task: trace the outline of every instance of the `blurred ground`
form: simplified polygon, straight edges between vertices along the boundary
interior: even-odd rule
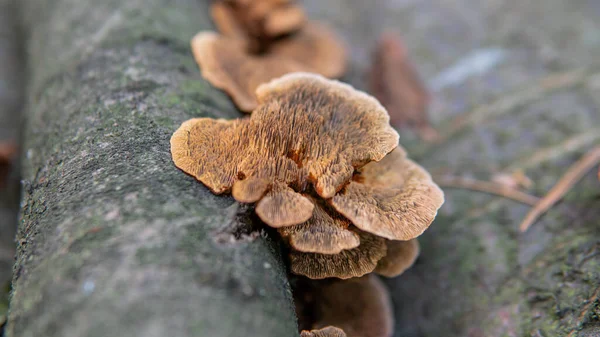
[[[16,12],[11,0],[0,0],[0,141],[17,142],[19,137],[20,113],[22,105],[22,89],[24,73],[22,73],[19,44],[19,32],[16,20]],[[14,256],[14,237],[17,224],[17,214],[19,202],[19,187],[18,169],[13,167],[8,184],[4,189],[0,189],[0,316],[6,309],[7,285],[10,281]]]
[[[447,139],[439,145],[421,144],[409,131],[400,130],[401,142],[412,156],[434,173],[445,173],[487,179],[494,173],[522,169],[536,183],[530,193],[542,196],[568,167],[595,144],[600,144],[600,19],[600,2],[593,0],[550,0],[541,2],[533,0],[382,0],[372,1],[350,0],[304,0],[312,17],[329,21],[342,33],[352,50],[353,72],[347,78],[356,86],[364,88],[364,75],[376,37],[386,29],[401,35],[412,59],[433,92],[434,97],[430,112],[434,124]],[[589,336],[600,326],[597,306],[600,281],[600,266],[598,233],[600,226],[600,186],[594,172],[590,172],[568,195],[525,234],[518,233],[517,227],[529,208],[519,203],[470,191],[445,189],[447,200],[432,228],[421,237],[423,252],[415,268],[388,283],[393,293],[397,315],[397,336]]]

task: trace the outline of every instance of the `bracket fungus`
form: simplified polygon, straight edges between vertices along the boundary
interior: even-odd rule
[[[227,36],[234,37],[246,40],[256,40],[256,43],[261,43],[261,40],[268,40],[292,33],[300,29],[304,24],[306,20],[305,14],[303,8],[290,0],[216,0],[211,6],[211,15],[215,24],[220,32]]]
[[[386,288],[380,280],[372,274],[359,278],[344,280],[339,280],[323,283],[313,289],[313,309],[316,320],[312,327],[317,329],[327,326],[335,326],[344,331],[348,337],[390,337],[393,332],[394,321],[391,300]]]
[[[187,173],[197,178],[216,194],[231,192],[237,201],[249,203],[257,202],[257,213],[264,222],[273,227],[289,226],[302,223],[308,220],[312,214],[311,202],[300,193],[313,189],[322,198],[331,198],[351,179],[355,169],[373,161],[381,160],[398,145],[398,134],[389,124],[389,118],[384,108],[373,98],[345,84],[313,74],[296,73],[287,75],[260,86],[257,90],[257,97],[260,105],[249,118],[234,120],[215,120],[208,118],[199,118],[186,121],[171,137],[171,150],[175,165]],[[299,204],[306,204],[306,211],[299,211]]]
[[[355,248],[343,251],[337,254],[303,253],[292,249],[289,255],[291,272],[295,274],[305,276],[311,279],[337,278],[346,279],[360,277],[374,271],[378,263],[387,254],[387,248],[384,239],[359,230],[360,245]]]
[[[386,242],[387,250],[387,254],[378,263],[375,269],[375,272],[380,275],[387,277],[395,277],[401,274],[413,265],[419,255],[420,247],[416,238],[408,241],[394,241],[390,240]]]
[[[320,329],[313,330],[307,331],[306,330],[301,332],[300,336],[303,337],[347,337],[347,336],[344,331],[336,327],[330,326]]]
[[[3,188],[6,183],[6,179],[10,171],[11,164],[15,157],[17,152],[17,147],[11,142],[0,142],[0,188]]]
[[[358,170],[359,174],[342,191],[332,198],[331,203],[334,208],[352,222],[355,226],[364,231],[392,240],[410,240],[422,234],[431,224],[444,201],[443,191],[434,183],[426,170],[406,157],[406,153],[400,148],[398,148],[379,162],[368,164]]]
[[[323,25],[313,22],[305,22],[301,8],[292,2],[284,0],[230,1],[215,1],[212,7],[212,16],[222,35],[210,32],[200,32],[191,40],[191,46],[194,57],[201,70],[202,76],[214,86],[227,92],[240,110],[249,113],[259,105],[255,92],[259,85],[286,74],[294,72],[310,72],[319,74],[329,78],[336,78],[342,75],[346,67],[346,52],[343,45],[331,30]]]
[[[348,229],[351,224],[348,220],[335,213],[326,205],[319,204],[316,199],[309,197],[315,205],[311,218],[304,223],[298,225],[282,227],[278,229],[280,235],[287,240],[290,245],[294,250],[307,253],[338,254],[345,250],[352,249],[358,247],[360,243],[359,236],[353,231]]]

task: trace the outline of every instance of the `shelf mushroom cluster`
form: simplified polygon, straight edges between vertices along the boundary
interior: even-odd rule
[[[204,78],[216,87],[228,93],[241,111],[250,112],[256,109],[258,103],[254,94],[258,86],[288,73],[297,72],[308,72],[320,74],[329,78],[337,78],[343,75],[346,67],[346,53],[343,45],[332,31],[322,24],[307,20],[301,7],[292,0],[215,0],[211,6],[211,15],[220,34],[209,31],[200,32],[192,40],[191,45],[195,60],[199,64]]]
[[[443,201],[443,194],[424,169],[409,159],[398,143],[398,134],[389,124],[389,115],[376,99],[347,85],[315,74],[293,73],[260,85],[256,92],[258,106],[249,117],[233,120],[198,118],[184,122],[171,138],[171,150],[175,165],[200,181],[216,194],[229,193],[240,203],[255,203],[255,212],[264,223],[276,229],[289,246],[291,272],[317,280],[332,277],[343,279],[358,277],[373,272],[390,277],[400,274],[414,262],[419,250],[415,238],[429,227]]]

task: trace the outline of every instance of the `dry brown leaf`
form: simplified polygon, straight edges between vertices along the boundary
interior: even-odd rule
[[[10,170],[12,162],[17,152],[17,148],[15,144],[11,142],[0,142],[0,188],[3,188],[6,184],[6,180]]]
[[[408,127],[416,129],[422,139],[429,141],[435,141],[438,137],[437,132],[431,127],[427,113],[427,109],[430,99],[428,92],[408,58],[407,53],[400,39],[389,33],[381,36],[374,54],[368,81],[371,93],[385,106],[390,115],[392,125],[396,127]]]

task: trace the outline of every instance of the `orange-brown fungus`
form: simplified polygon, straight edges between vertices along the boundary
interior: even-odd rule
[[[292,34],[268,42],[267,46],[262,46],[260,51],[256,51],[252,41],[239,37],[244,31],[235,26],[236,20],[226,15],[220,10],[213,10],[213,16],[225,18],[217,20],[221,23],[220,29],[225,35],[220,35],[210,32],[200,32],[192,39],[191,44],[192,51],[204,78],[216,87],[221,89],[228,93],[238,108],[245,112],[250,112],[256,108],[258,104],[255,91],[259,85],[286,74],[294,72],[307,72],[316,73],[329,78],[336,78],[342,76],[346,66],[346,54],[345,47],[329,29],[316,23],[308,22],[303,28]],[[216,9],[222,8],[225,4],[217,2]]]
[[[408,241],[387,241],[387,255],[379,261],[375,271],[378,274],[387,277],[395,277],[401,274],[413,265],[419,254],[419,244],[416,238]]]
[[[347,337],[347,336],[344,332],[344,331],[336,327],[330,326],[329,326],[322,329],[306,331],[306,330],[301,332],[300,336],[303,337]]]
[[[280,36],[292,33],[300,29],[304,24],[306,20],[305,14],[302,8],[291,1],[287,0],[282,1],[278,0],[254,0],[252,1],[215,1],[211,6],[211,15],[216,26],[221,33],[230,37],[234,37],[249,40],[255,40],[250,43],[268,43]]]
[[[315,205],[311,218],[306,222],[298,225],[279,228],[278,231],[283,238],[287,239],[292,248],[300,252],[330,254],[337,254],[342,251],[358,247],[360,243],[359,236],[355,233],[348,229],[350,222],[333,211],[326,205],[321,204],[314,198],[308,197]]]
[[[443,193],[433,181],[427,171],[406,157],[404,151],[398,148],[379,162],[366,165],[359,171],[359,175],[331,200],[333,207],[352,222],[357,227],[364,231],[392,240],[410,240],[422,234],[430,225],[444,201]]]
[[[365,232],[357,231],[360,238],[360,245],[356,248],[348,250],[344,250],[338,254],[328,254],[304,253],[294,250],[290,252],[290,259],[291,271],[295,274],[302,275],[312,279],[320,279],[333,277],[343,279],[359,277],[372,272],[376,268],[378,261],[386,255],[386,250],[385,239],[370,234]]]
[[[314,314],[318,321],[312,327],[319,328],[332,325],[340,328],[350,337],[390,337],[393,332],[394,319],[389,295],[385,287],[373,274],[356,279],[332,281],[316,287],[314,296],[315,302]]]
[[[427,113],[427,106],[430,100],[429,94],[408,58],[407,53],[400,39],[391,34],[384,34],[379,41],[373,57],[373,62],[369,77],[370,92],[387,108],[391,118],[391,124],[397,127],[407,126],[417,129],[420,135],[427,140],[434,140],[437,135],[436,131],[430,126]]]
[[[171,137],[171,152],[176,166],[201,181],[216,194],[232,191],[234,199],[247,203],[259,201],[266,193],[266,205],[256,205],[265,211],[257,213],[264,222],[274,227],[303,223],[309,218],[291,214],[295,221],[283,220],[281,212],[297,210],[299,202],[307,205],[310,201],[298,193],[313,188],[322,198],[330,198],[350,180],[355,169],[373,161],[380,160],[398,145],[398,133],[389,126],[387,112],[375,99],[345,84],[313,74],[296,73],[288,75],[260,86],[256,92],[260,105],[249,118],[228,121],[200,118],[186,121]]]
[[[307,67],[291,59],[280,58],[276,55],[268,54],[258,56],[249,54],[245,50],[244,41],[220,36],[211,32],[200,32],[192,39],[191,46],[195,59],[201,70],[203,77],[214,86],[227,92],[240,110],[247,112],[254,110],[259,105],[254,92],[258,86],[273,79],[292,72],[307,71]]]
[[[346,54],[344,46],[330,28],[322,24],[314,22],[310,22],[301,31],[285,39],[279,40],[270,47],[269,53],[283,59],[290,59],[301,63],[307,67],[307,71],[317,73],[329,78],[337,78],[342,76],[346,68]]]

